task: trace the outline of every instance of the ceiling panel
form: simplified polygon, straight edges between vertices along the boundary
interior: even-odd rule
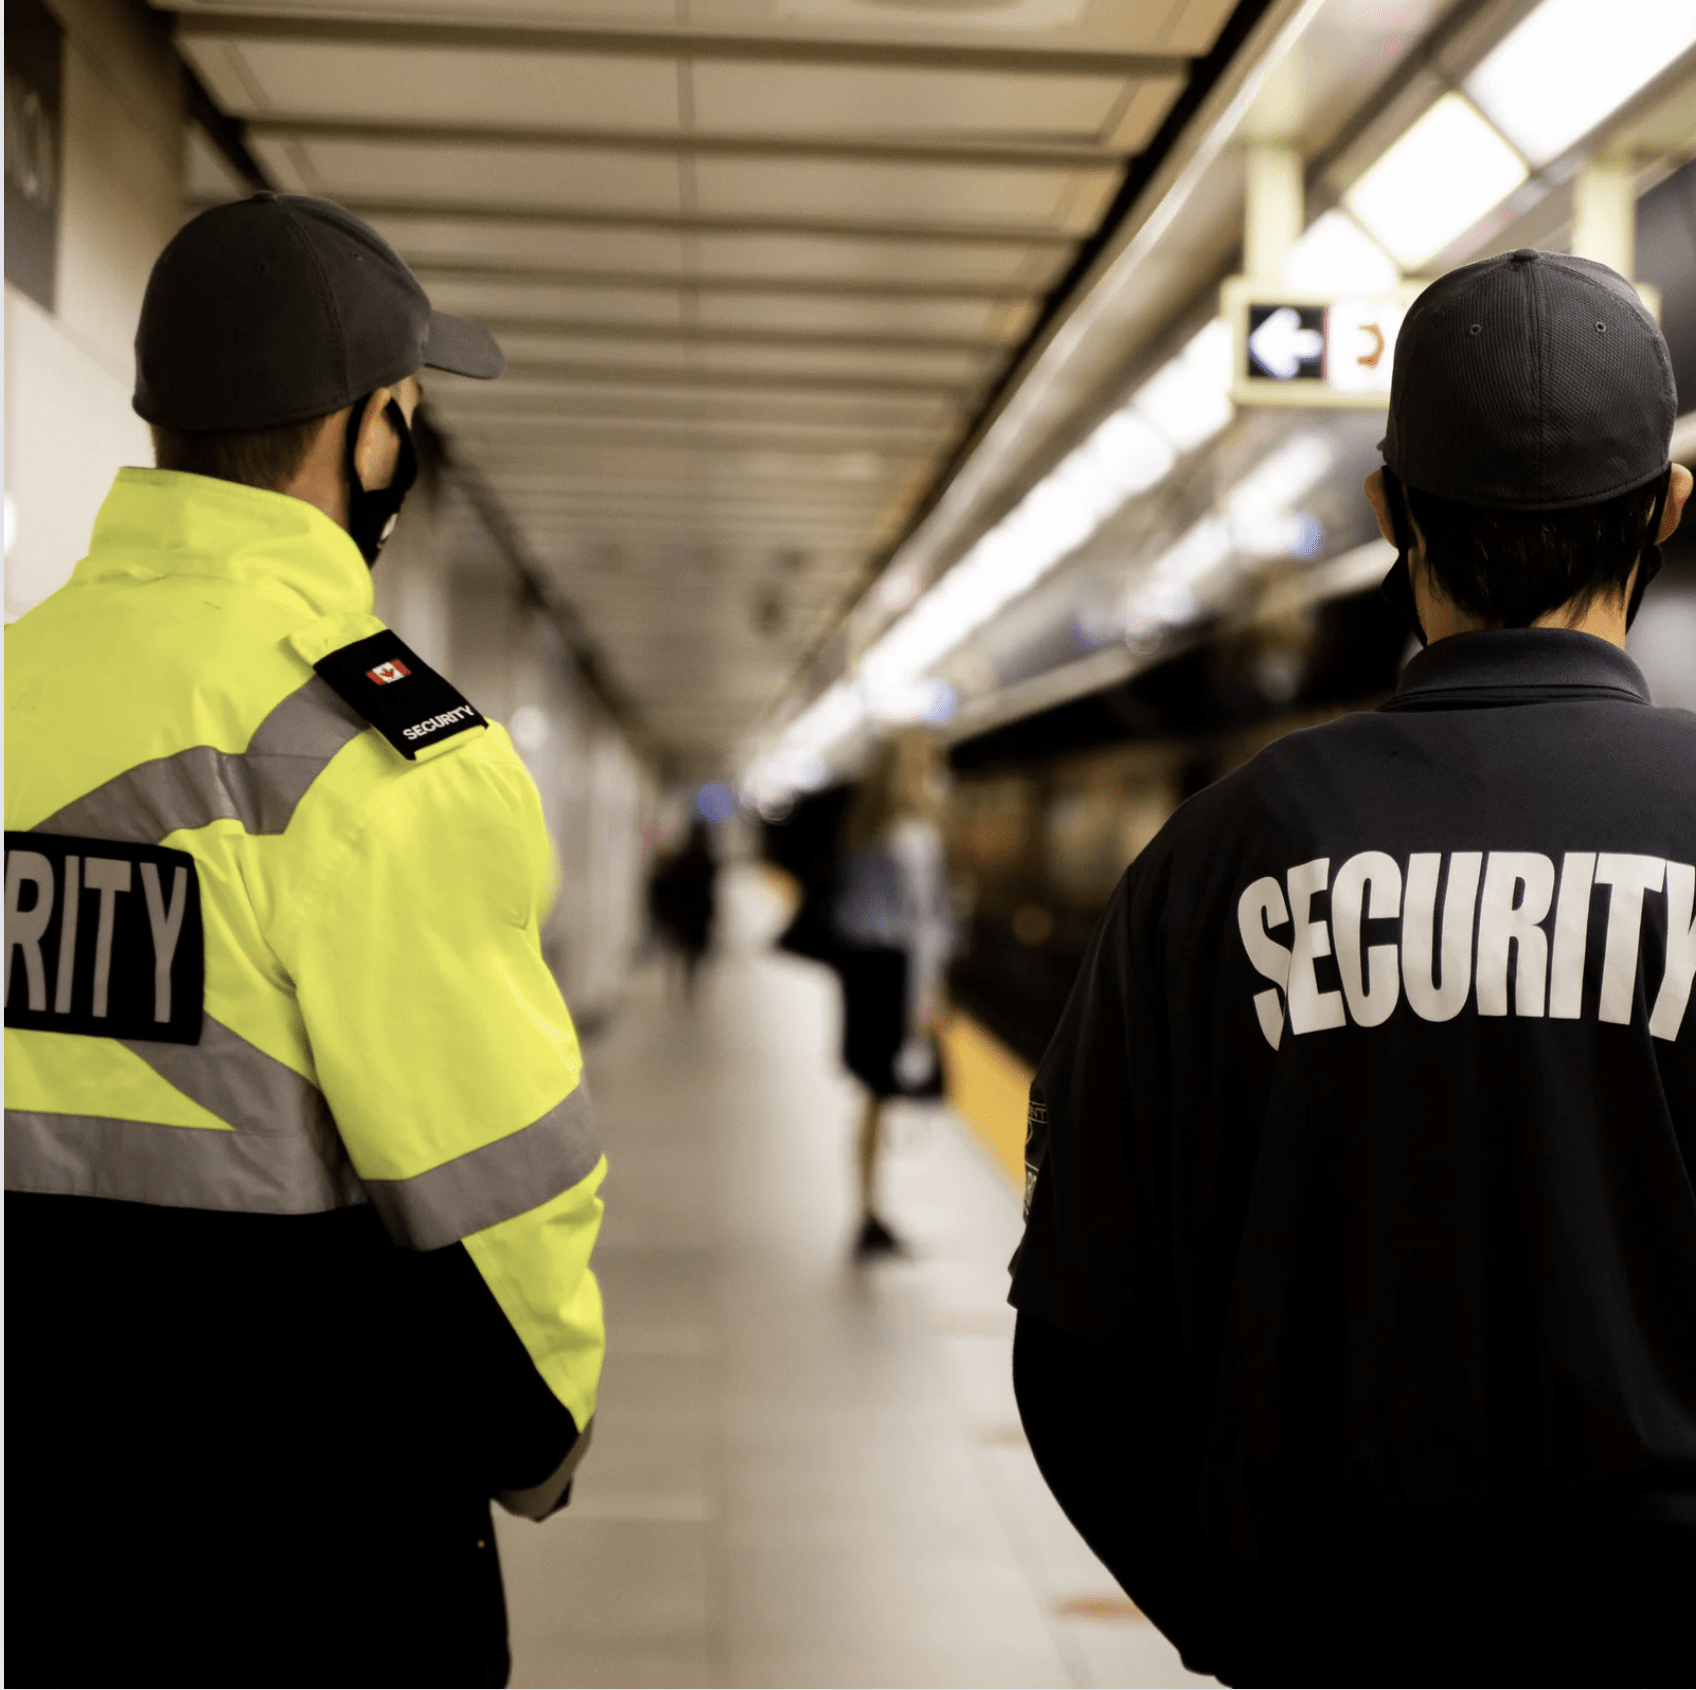
[[[1015,341],[1032,315],[1032,307],[1022,302],[1001,303],[974,299],[878,298],[874,296],[788,296],[775,292],[771,294],[699,294],[694,305],[694,320],[707,327],[769,327],[774,329],[872,333],[884,332],[920,335],[963,335],[1003,342]]]
[[[338,197],[371,217],[414,267],[438,307],[490,323],[510,359],[507,377],[489,385],[429,373],[429,408],[457,457],[480,468],[541,568],[580,612],[615,681],[660,739],[696,762],[726,755],[778,698],[891,544],[1111,203],[1129,157],[1148,143],[1184,82],[1182,54],[1207,50],[1231,0],[479,0],[188,0],[183,53],[279,186]],[[451,567],[497,590],[499,554],[469,508],[448,500]],[[197,154],[191,191],[209,200],[240,189]]]
[[[252,143],[267,163],[285,143],[303,155],[321,191],[334,197],[387,197],[422,204],[445,198],[481,198],[507,204],[603,209],[617,207],[675,213],[684,207],[676,161],[664,156],[588,148],[574,149],[528,145],[481,145],[452,142],[423,143],[325,139],[285,142],[260,132]]]
[[[678,22],[678,0],[499,0],[498,15],[502,22],[547,24],[566,27],[666,28]],[[342,0],[289,0],[288,13],[301,16],[346,16],[351,10],[368,17],[400,16],[467,21],[486,20],[491,9],[480,0],[361,0],[356,9]],[[174,11],[224,13],[230,9],[228,0],[175,0]]]
[[[781,233],[687,233],[674,229],[643,229],[589,223],[579,226],[457,220],[430,215],[381,213],[370,219],[412,264],[465,259],[532,267],[811,278],[902,279],[951,279],[1023,290],[1046,286],[1069,260],[1070,246],[1054,242],[919,240]]]
[[[540,364],[584,369],[633,367],[657,370],[680,369],[700,373],[816,374],[837,377],[907,377],[967,391],[980,385],[1004,359],[994,347],[963,351],[927,348],[922,342],[910,347],[727,343],[632,338],[608,334],[589,336],[505,332],[498,337],[511,367],[528,368]]]
[[[779,78],[763,65],[703,62],[691,67],[695,125],[705,133],[886,134],[929,138],[1094,140],[1126,90],[1123,76],[1059,76],[952,73],[944,70],[791,64]]]
[[[846,35],[977,43],[1085,46],[1154,51],[1165,47],[1186,5],[1230,9],[1230,0],[960,0],[920,0],[916,3],[886,0],[689,0],[691,20],[700,28],[735,29],[829,28]]]
[[[704,234],[694,238],[695,266],[700,273],[758,273],[774,276],[825,276],[866,279],[889,278],[926,279],[947,278],[1031,289],[1046,286],[1070,259],[1070,248],[1050,242],[1034,245],[1011,242],[889,241],[742,235]]]
[[[476,318],[521,317],[563,320],[588,319],[618,323],[654,323],[680,325],[685,321],[681,296],[676,290],[661,287],[579,286],[495,279],[466,280],[430,275],[426,286],[433,302],[440,309]]]
[[[756,211],[816,214],[822,206],[872,219],[933,220],[939,234],[952,225],[999,225],[1024,219],[1043,222],[1070,234],[1084,235],[1118,186],[1117,169],[991,168],[963,165],[834,160],[798,157],[793,160],[703,157],[694,162],[695,201],[703,212],[723,214]]]
[[[412,265],[466,258],[525,266],[681,274],[687,266],[687,236],[675,230],[596,226],[553,228],[513,222],[495,226],[440,217],[379,215],[369,219]]]
[[[226,111],[245,117],[272,115],[441,124],[541,125],[633,131],[676,131],[680,123],[679,82],[674,63],[666,59],[486,51],[448,52],[437,49],[331,43],[220,41],[202,35],[185,39],[184,52]]]

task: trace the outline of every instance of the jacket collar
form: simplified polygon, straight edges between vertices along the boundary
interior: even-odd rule
[[[1597,699],[1646,705],[1651,702],[1648,687],[1638,667],[1624,651],[1597,636],[1563,629],[1531,628],[1462,633],[1435,642],[1417,654],[1404,669],[1395,694],[1383,709],[1433,709],[1543,702],[1562,699]]]
[[[315,507],[291,496],[188,473],[129,467],[121,470],[97,517],[88,556],[73,571],[72,584],[85,584],[114,575],[139,579],[194,575],[233,581],[318,616],[373,609],[371,573],[350,535]]]

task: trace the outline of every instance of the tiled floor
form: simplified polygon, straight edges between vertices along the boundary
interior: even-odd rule
[[[836,1004],[829,976],[768,950],[777,912],[752,870],[726,874],[724,943],[692,1011],[667,1000],[657,970],[640,977],[624,1013],[589,1050],[610,1165],[607,1224],[598,1250],[611,1342],[595,1442],[568,1512],[541,1526],[501,1518],[500,1533],[512,1618],[514,1685],[1160,1685],[1196,1683],[1158,1633],[1137,1617],[1049,1499],[1020,1433],[1008,1373],[1012,1317],[1004,1302],[1005,1266],[1020,1226],[1007,1178],[944,1111],[909,1109],[896,1119],[886,1178],[888,1217],[915,1245],[912,1258],[859,1269],[851,1264],[850,1139],[859,1096],[834,1059]]]

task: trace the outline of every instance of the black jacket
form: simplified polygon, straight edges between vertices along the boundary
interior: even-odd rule
[[[1550,1542],[1576,1520],[1685,1553],[1696,1536],[1696,1019],[1689,1002],[1696,963],[1696,716],[1650,708],[1641,676],[1622,651],[1584,634],[1525,629],[1456,636],[1416,656],[1387,707],[1290,736],[1185,805],[1129,870],[1102,921],[1032,1092],[1029,1225],[1015,1265],[1012,1301],[1048,1331],[1100,1346],[1094,1365],[1134,1369],[1143,1460],[1161,1464],[1163,1524],[1197,1569],[1170,1625],[1199,1661],[1229,1659],[1251,1678],[1265,1667],[1240,1629],[1267,1636],[1267,1589],[1288,1615],[1325,1580],[1415,1557],[1409,1545]],[[1027,1349],[1020,1386],[1037,1423],[1047,1380]]]

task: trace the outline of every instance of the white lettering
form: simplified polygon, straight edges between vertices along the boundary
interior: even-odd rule
[[[1341,991],[1320,992],[1314,968],[1315,959],[1331,954],[1331,936],[1326,921],[1311,918],[1312,897],[1328,886],[1329,858],[1321,858],[1291,868],[1286,875],[1293,932],[1293,942],[1287,995],[1291,1030],[1297,1035],[1347,1025]]]
[[[1696,978],[1696,910],[1696,865],[1668,861],[1666,868],[1666,891],[1668,907],[1668,931],[1665,969],[1649,1024],[1650,1033],[1659,1039],[1676,1040]]]
[[[80,857],[73,854],[67,856],[64,871],[64,883],[58,967],[55,979],[54,1013],[62,1015],[69,1013],[72,1007],[75,955],[80,904]]]
[[[1600,1021],[1626,1025],[1631,1019],[1638,966],[1643,899],[1646,892],[1660,891],[1666,875],[1666,862],[1662,858],[1623,853],[1599,853],[1597,860],[1595,884],[1612,886],[1598,1014]]]
[[[1371,946],[1362,962],[1362,919],[1388,919],[1401,914],[1402,876],[1398,863],[1384,852],[1368,851],[1349,858],[1339,869],[1331,893],[1331,922],[1338,965],[1350,1013],[1357,1024],[1367,1028],[1382,1024],[1393,1013],[1401,993],[1396,945]]]
[[[46,981],[41,939],[50,920],[54,901],[54,875],[50,861],[40,853],[20,849],[8,853],[6,868],[4,924],[5,944],[5,1003],[9,1006],[15,948],[24,954],[29,1010],[41,1012],[46,1006]],[[28,910],[21,908],[22,888],[26,882],[35,888],[35,900]]]
[[[437,715],[415,724],[403,730],[403,737],[408,740],[414,740],[425,736],[440,727],[451,725],[475,714],[473,708],[468,705],[462,705],[449,712]]]
[[[1591,898],[1596,860],[1595,852],[1569,852],[1564,855],[1556,913],[1549,985],[1548,1013],[1551,1018],[1578,1019],[1582,1012],[1584,973]]]
[[[1514,995],[1515,1014],[1524,1017],[1543,1016],[1549,942],[1540,925],[1550,909],[1555,887],[1555,868],[1550,858],[1536,853],[1491,851],[1488,858],[1479,910],[1475,973],[1478,1014],[1504,1017],[1508,1011],[1508,979],[1511,946],[1517,953]]]
[[[1474,912],[1482,864],[1481,852],[1457,852],[1450,855],[1442,921],[1441,986],[1436,985],[1433,967],[1437,888],[1442,859],[1439,853],[1414,853],[1409,860],[1404,907],[1402,957],[1404,983],[1409,1004],[1421,1018],[1442,1023],[1459,1014],[1469,996]]]
[[[1276,989],[1269,988],[1256,994],[1253,1003],[1264,1036],[1275,1051],[1279,1046],[1284,1025],[1284,1013],[1280,1003],[1279,990],[1287,992],[1291,957],[1290,951],[1270,938],[1266,928],[1283,924],[1290,918],[1278,879],[1267,875],[1246,888],[1238,904],[1239,931],[1251,963],[1262,976],[1274,982]]]
[[[175,869],[170,905],[165,904],[157,865],[149,862],[141,864],[141,874],[155,955],[155,1022],[167,1023],[171,1020],[172,997],[171,966],[179,940],[187,903],[188,870],[181,865]]]
[[[127,861],[89,857],[85,864],[85,878],[87,887],[100,893],[93,985],[92,1014],[99,1019],[107,1016],[111,966],[111,957],[117,896],[131,890],[131,864]]]

